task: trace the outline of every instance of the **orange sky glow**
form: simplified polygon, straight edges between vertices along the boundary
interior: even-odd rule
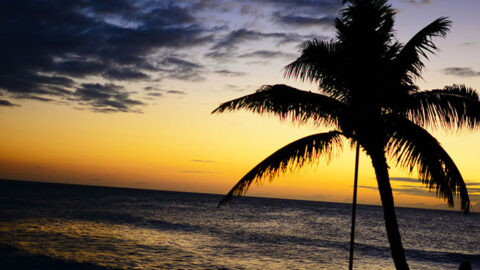
[[[18,98],[0,86],[0,92],[20,106],[0,107],[0,121],[2,128],[0,135],[0,178],[65,183],[224,194],[249,170],[277,149],[296,139],[316,132],[327,131],[327,127],[298,126],[269,116],[260,116],[245,112],[238,112],[212,115],[211,111],[222,102],[251,93],[264,84],[285,83],[305,90],[316,90],[314,85],[283,79],[282,68],[297,56],[298,44],[279,44],[270,39],[240,43],[233,54],[239,56],[227,62],[204,57],[216,42],[222,41],[228,33],[220,29],[215,34],[215,39],[209,44],[168,53],[182,56],[192,62],[201,64],[204,70],[199,80],[184,80],[172,77],[124,82],[123,86],[146,105],[141,108],[141,112],[96,112],[80,104],[71,104],[69,100],[54,102],[44,102],[32,99]],[[441,50],[427,61],[423,80],[417,81],[422,89],[432,89],[462,82],[480,92],[480,20],[478,16],[479,4],[468,0],[456,1],[406,1],[399,0],[391,2],[398,11],[396,26],[398,38],[405,42],[413,33],[440,16],[449,16],[453,21],[453,27],[445,39],[434,39]],[[352,193],[354,154],[346,140],[343,149],[330,161],[321,158],[317,165],[300,169],[260,186],[253,186],[246,195],[339,202],[351,202]],[[479,211],[480,195],[480,131],[447,132],[440,130],[431,130],[457,164],[469,188],[474,211]],[[397,206],[447,209],[446,203],[424,189],[419,181],[410,181],[417,176],[391,164],[390,174]],[[360,161],[359,203],[380,204],[374,173],[369,159],[363,152]],[[292,28],[267,24],[257,18],[233,11],[229,22],[220,12],[215,20],[225,22],[232,29],[240,27],[268,32],[295,32]],[[283,57],[259,59],[240,56],[260,49],[284,52]],[[318,26],[302,28],[300,33],[306,36],[311,34],[333,37],[333,27]],[[105,78],[92,76],[77,79],[82,82],[113,83]],[[460,67],[472,73],[447,74],[446,69],[452,67]],[[161,95],[154,98],[145,89],[150,86],[159,87]],[[201,22],[207,25],[213,23],[214,19]],[[231,73],[217,72],[228,69]],[[207,10],[203,15],[215,13]],[[266,13],[269,6],[262,6]],[[160,50],[156,54],[167,53]]]

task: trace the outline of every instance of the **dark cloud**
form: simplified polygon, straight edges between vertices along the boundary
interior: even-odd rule
[[[480,186],[480,182],[468,182],[470,183],[466,183],[466,186]]]
[[[222,69],[220,70],[216,70],[215,73],[226,76],[233,76],[231,77],[243,76],[247,74],[244,72],[231,71],[226,69]]]
[[[324,12],[336,12],[342,5],[342,0],[298,0],[294,1],[290,0],[266,0],[260,1],[254,0],[232,1],[206,0],[202,0],[200,1],[193,1],[192,9],[200,10],[213,10],[223,12],[232,12],[236,10],[242,15],[248,15],[252,14],[259,15],[258,11],[266,7],[272,9],[270,8],[285,10],[314,13],[320,10]]]
[[[430,191],[426,188],[424,186],[404,185],[400,185],[402,186],[392,188],[393,191],[399,194],[403,194],[417,196],[434,196],[435,192],[434,190]],[[468,191],[470,196],[471,201],[478,201],[480,200],[480,196],[477,194],[480,194],[480,188],[476,188],[468,187]],[[365,186],[359,186],[359,188],[377,190],[377,187]],[[419,180],[415,179],[406,178],[400,181],[409,182],[413,182],[413,180]],[[406,180],[409,179],[411,180]],[[467,186],[469,185],[468,183]],[[472,184],[475,185],[477,184]]]
[[[462,77],[471,77],[480,76],[480,72],[475,71],[472,69],[468,67],[450,67],[443,69],[443,73],[447,75],[452,75]]]
[[[186,95],[186,92],[177,90],[170,90],[166,92],[169,94],[182,95]]]
[[[218,59],[226,59],[233,56],[232,55],[231,52],[224,51],[222,52],[216,51],[212,51],[210,52],[205,54],[205,57],[213,58]]]
[[[278,43],[300,42],[305,40],[305,36],[300,35],[295,33],[285,33],[279,32],[265,33],[257,31],[256,31],[243,28],[232,31],[223,38],[212,47],[212,50],[223,49],[230,49],[235,48],[241,43],[248,41],[256,41],[267,38],[271,38],[277,40]]]
[[[154,91],[158,89],[154,86],[147,86],[143,88],[145,89],[143,90],[150,91]]]
[[[204,67],[202,65],[194,63],[190,61],[175,57],[169,57],[164,59],[157,64],[157,69],[163,72],[167,78],[182,80],[187,81],[201,81],[205,79],[202,74],[203,74]]]
[[[271,62],[269,61],[265,61],[260,60],[256,61],[250,61],[245,63],[248,65],[262,65],[266,66],[271,64]]]
[[[20,105],[12,103],[10,101],[2,99],[0,99],[0,107],[15,107]]]
[[[413,186],[403,185],[403,186],[395,188],[392,188],[393,191],[398,193],[403,194],[418,196],[428,196],[433,192],[429,192],[425,187]]]
[[[418,196],[429,196],[429,192],[426,188],[419,186],[403,185],[399,187],[392,188],[393,191],[398,193],[400,194],[404,194]],[[378,188],[376,187],[359,185],[358,187],[360,188],[367,189],[378,190]]]
[[[368,186],[358,185],[358,188],[369,189],[374,190],[378,190],[378,188],[376,187]]]
[[[102,73],[104,70],[108,69],[108,64],[95,59],[83,58],[76,56],[69,56],[69,59],[57,59],[47,68],[52,71],[59,70],[63,74],[67,76],[79,78],[83,78],[90,75]]]
[[[295,27],[304,27],[317,26],[330,27],[334,26],[335,19],[336,17],[334,16],[314,17],[298,15],[290,14],[285,15],[280,12],[274,12],[273,15],[273,20],[278,23]]]
[[[468,182],[470,183],[466,183],[467,188],[470,195],[474,195],[480,198],[480,182]]]
[[[282,10],[300,12],[313,14],[311,13],[318,13],[319,11],[331,13],[333,12],[337,13],[338,9],[342,7],[342,1],[338,0],[299,0],[295,1],[287,0],[264,0],[263,3],[271,5],[273,7],[281,8]]]
[[[267,33],[241,28],[230,32],[221,39],[211,48],[211,52],[207,53],[205,56],[213,58],[228,58],[233,56],[235,51],[237,50],[240,44],[251,41],[258,41],[266,39],[271,39],[275,41],[278,45],[288,43],[300,43],[306,40],[312,39],[314,37],[312,36],[301,35],[296,33],[278,32],[273,32]],[[319,37],[319,39],[323,39],[327,37]]]
[[[469,194],[480,194],[480,188],[474,188],[468,187],[468,190]]]
[[[89,105],[94,112],[141,112],[137,107],[145,104],[141,101],[130,98],[130,93],[126,91],[123,86],[113,84],[85,83],[74,91],[74,99],[83,105]]]
[[[161,63],[165,65],[175,65],[182,68],[183,69],[190,70],[202,68],[202,66],[198,64],[185,60],[173,57],[169,57],[169,58],[164,59]]]
[[[34,95],[28,94],[17,94],[12,96],[17,99],[27,99],[39,101],[44,102],[48,102],[59,103],[59,101],[55,99],[42,97]]]
[[[420,179],[416,178],[402,177],[390,177],[390,181],[408,182],[413,183],[422,183]]]
[[[15,71],[7,67],[2,65],[4,68],[0,68],[0,89],[6,90],[6,92],[18,95],[26,94],[33,94],[55,96],[60,96],[71,93],[66,88],[74,86],[74,81],[68,77],[51,75],[46,75],[35,73],[36,72],[25,71],[25,73],[13,74]]]
[[[144,90],[147,91],[162,91],[162,90],[159,86],[151,85],[149,86],[144,87]]]
[[[421,184],[422,182],[422,180],[417,178],[403,177],[390,177],[390,181],[406,182],[410,183],[414,183]],[[480,186],[480,182],[465,182],[465,183],[467,187],[476,186]]]
[[[252,52],[239,55],[240,58],[265,58],[269,59],[272,58],[293,58],[297,55],[294,54],[284,53],[280,51],[260,50],[259,50]]]
[[[163,96],[163,94],[159,92],[150,92],[146,94],[149,96],[155,97],[159,97]]]
[[[159,98],[163,96],[164,96],[164,92],[161,88],[157,86],[151,85],[152,86],[148,86],[144,87],[144,89],[147,93],[147,99],[149,99],[151,100],[155,98]]]
[[[130,81],[135,80],[147,80],[151,77],[143,72],[134,70],[129,68],[122,67],[120,68],[111,68],[104,72],[103,76],[106,78],[116,80],[126,80]]]
[[[430,193],[425,187],[422,183],[420,179],[416,178],[402,177],[391,177],[390,180],[393,181],[412,183],[418,184],[420,185],[402,185],[399,187],[393,188],[394,191],[401,193],[420,196],[425,196]],[[480,182],[466,182],[466,184],[469,194],[472,195],[480,194],[480,186]],[[376,189],[376,187],[360,186],[362,188],[372,189]]]
[[[83,0],[74,1],[52,0],[47,2],[38,0],[26,0],[10,1],[0,1],[0,34],[1,38],[0,49],[0,90],[4,90],[9,97],[40,100],[62,100],[73,101],[72,96],[77,96],[80,90],[84,88],[77,80],[92,76],[115,81],[127,81],[150,80],[149,72],[161,73],[161,69],[153,70],[146,65],[147,61],[161,49],[176,50],[200,45],[213,41],[213,35],[198,22],[190,9],[166,2],[148,1],[139,2],[122,0],[118,1],[102,0],[95,1]],[[131,111],[121,105],[138,102],[125,97],[118,105],[112,98],[104,101],[110,103],[109,107],[121,109],[117,111]],[[180,79],[199,78],[194,74],[184,75],[191,70],[181,70],[179,77],[168,72],[165,76]]]

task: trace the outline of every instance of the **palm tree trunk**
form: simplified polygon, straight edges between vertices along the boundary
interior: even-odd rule
[[[350,244],[349,265],[349,270],[353,270],[353,261],[354,247],[355,227],[356,213],[356,209],[358,178],[359,156],[359,144],[357,141],[356,146],[355,162],[354,181],[354,190],[353,194],[352,211],[351,235]]]
[[[388,167],[383,149],[370,154],[372,160],[372,164],[375,170],[380,195],[384,212],[384,216],[387,235],[389,241],[393,259],[396,269],[404,270],[409,269],[406,259],[404,249],[402,244],[399,230],[395,212],[393,196],[388,173]]]

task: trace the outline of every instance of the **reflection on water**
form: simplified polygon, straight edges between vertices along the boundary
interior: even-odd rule
[[[5,184],[0,181],[0,203],[2,207],[0,218],[0,243],[8,245],[28,254],[36,254],[67,262],[86,263],[81,265],[91,265],[122,269],[346,269],[348,265],[349,231],[350,225],[350,205],[313,202],[252,198],[240,200],[224,208],[217,209],[216,204],[221,197],[213,195],[119,189],[24,183]],[[436,211],[413,209],[398,209],[398,218],[409,263],[413,269],[456,269],[462,260],[471,260],[475,267],[480,267],[480,216],[476,214],[466,217],[456,212]],[[355,266],[359,269],[393,269],[385,232],[381,207],[371,206],[358,206]]]
[[[16,247],[27,251],[32,254],[40,254],[69,261],[88,262],[103,266],[116,268],[145,269],[170,266],[183,267],[177,263],[191,261],[190,266],[197,264],[202,265],[202,256],[207,253],[201,243],[210,243],[210,237],[176,232],[163,232],[156,230],[124,225],[118,225],[85,221],[78,221],[55,219],[35,219],[30,220],[24,220],[20,223],[1,223],[0,226],[4,237],[10,235],[11,239],[1,239],[3,243],[15,243]],[[204,250],[200,253],[194,252],[198,250]]]
[[[65,260],[83,263],[91,263],[105,267],[130,269],[175,268],[217,268],[221,266],[238,269],[244,268],[251,269],[280,269],[285,267],[298,268],[295,263],[287,264],[280,258],[275,259],[258,253],[253,257],[246,257],[238,252],[249,248],[247,244],[233,243],[218,254],[217,240],[210,236],[189,232],[164,231],[125,225],[116,225],[86,221],[77,221],[57,219],[30,219],[15,223],[0,223],[0,229],[2,233],[1,243],[14,243],[15,247],[24,250],[31,254],[37,254]],[[303,267],[310,268],[316,268],[316,264],[303,262]],[[296,253],[295,247],[292,247],[292,252]]]

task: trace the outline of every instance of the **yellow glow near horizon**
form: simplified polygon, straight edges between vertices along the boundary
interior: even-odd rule
[[[262,117],[243,112],[210,115],[211,105],[193,106],[198,97],[186,97],[152,109],[144,114],[131,114],[122,116],[87,113],[62,107],[32,104],[44,112],[38,116],[23,112],[23,107],[0,115],[6,131],[0,135],[0,148],[2,152],[0,159],[0,170],[3,178],[76,183],[212,193],[225,193],[252,167],[279,148],[294,140],[313,133],[329,130],[325,128],[300,127],[278,121],[275,117]],[[351,200],[354,154],[346,140],[343,149],[328,163],[322,158],[316,165],[298,170],[260,186],[253,186],[246,195],[327,201],[347,202]],[[480,178],[475,166],[474,151],[477,135],[468,133],[462,135],[437,132],[437,136],[458,163],[466,181]],[[427,197],[396,193],[396,204],[407,206],[424,206],[445,208],[445,202],[425,193]],[[376,188],[376,180],[369,158],[362,153],[360,168],[360,185]],[[379,204],[378,191],[368,188],[359,188],[359,202],[369,204]],[[155,117],[169,113],[177,105],[186,108],[173,117]],[[389,175],[409,177],[405,170],[397,169],[393,167]],[[395,189],[403,183],[391,182]],[[15,118],[11,117],[10,113],[15,113]]]

